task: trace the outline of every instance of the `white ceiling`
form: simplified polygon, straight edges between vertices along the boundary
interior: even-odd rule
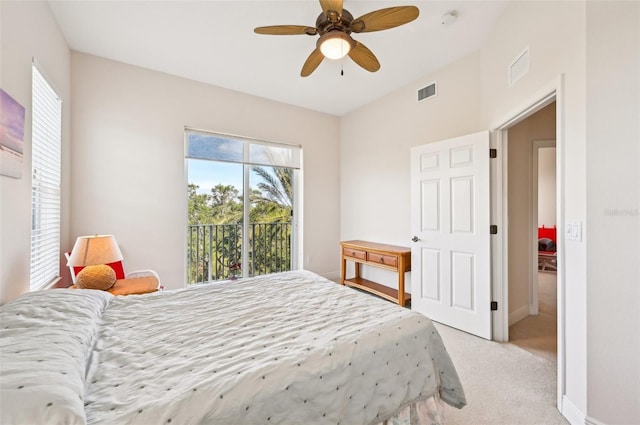
[[[371,74],[357,66],[348,57],[341,61],[325,60],[311,76],[303,78],[298,75],[307,57],[315,47],[317,36],[298,35],[292,36],[257,35],[252,30],[258,26],[288,24],[313,26],[321,10],[319,2],[314,0],[195,1],[191,0],[155,1],[107,0],[49,0],[50,7],[62,30],[71,49],[302,107],[340,116],[410,83],[429,73],[478,49],[506,5],[506,1],[488,0],[458,1],[401,1],[345,0],[344,7],[357,17],[374,10],[392,6],[415,5],[421,10],[417,20],[403,26],[381,32],[353,34],[354,38],[367,46],[379,59],[382,69]],[[452,9],[457,11],[458,18],[452,25],[441,25],[441,17]],[[345,75],[339,75],[342,66]]]

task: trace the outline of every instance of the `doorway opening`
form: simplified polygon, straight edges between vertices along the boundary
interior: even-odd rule
[[[507,130],[508,192],[508,282],[509,342],[556,363],[557,351],[557,247],[556,170],[555,140],[556,128],[556,103],[552,102]]]
[[[563,115],[564,105],[563,94],[563,77],[559,76],[518,108],[504,120],[494,126],[492,146],[500,152],[498,161],[492,162],[492,221],[502,230],[492,241],[492,283],[493,298],[498,301],[500,307],[493,317],[493,340],[506,342],[510,340],[509,335],[510,313],[513,321],[514,311],[510,306],[512,299],[510,279],[509,257],[516,254],[511,252],[510,241],[513,235],[510,234],[511,220],[508,207],[516,201],[511,198],[509,169],[516,166],[509,164],[508,157],[513,128],[553,103],[556,112],[552,113],[554,128],[548,135],[538,135],[533,139],[556,139],[556,228],[559,229],[556,248],[556,304],[557,336],[556,340],[557,390],[557,407],[562,413],[565,390],[566,351],[565,346],[565,306],[564,251],[562,232],[564,225],[563,130],[564,126]],[[524,246],[530,254],[524,264],[526,270],[522,278],[531,283],[524,286],[531,288],[524,298],[533,298],[534,273],[537,269],[537,221],[534,222],[532,203],[532,183],[525,188],[528,194],[522,200],[528,207],[530,225],[522,235],[523,239],[529,239]],[[526,302],[526,306],[519,314],[528,315],[527,309],[532,307]]]

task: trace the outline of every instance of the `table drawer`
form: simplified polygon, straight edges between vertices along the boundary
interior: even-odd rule
[[[370,252],[368,254],[368,261],[381,264],[392,267],[398,267],[398,260],[396,256],[383,255]]]
[[[366,251],[357,250],[352,248],[344,247],[343,250],[343,255],[363,260],[366,260]]]

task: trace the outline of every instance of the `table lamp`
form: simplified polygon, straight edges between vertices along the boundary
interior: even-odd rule
[[[114,236],[110,235],[95,235],[91,236],[82,236],[78,237],[72,250],[68,260],[68,265],[75,267],[85,267],[77,274],[76,285],[83,281],[103,279],[113,285],[115,282],[115,272],[109,267],[104,265],[115,262],[122,261],[123,257]],[[103,286],[110,284],[106,283]]]

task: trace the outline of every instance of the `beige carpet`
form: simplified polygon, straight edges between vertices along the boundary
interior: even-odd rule
[[[538,272],[538,290],[539,314],[534,316],[529,316],[509,327],[509,339],[511,343],[535,354],[548,359],[552,361],[556,361],[557,355],[557,296],[556,273]]]
[[[446,408],[446,424],[461,425],[563,425],[568,424],[556,408],[557,392],[557,327],[556,274],[540,272],[539,277],[539,315],[528,317],[510,327],[510,343],[499,343],[485,340],[440,324],[436,324],[461,378],[469,404],[461,410]]]
[[[509,343],[499,343],[485,340],[440,324],[436,325],[453,360],[463,385],[468,403],[463,409],[459,410],[447,406],[445,413],[445,424],[456,425],[564,425],[568,424],[556,408],[557,374],[555,362],[529,352]]]

